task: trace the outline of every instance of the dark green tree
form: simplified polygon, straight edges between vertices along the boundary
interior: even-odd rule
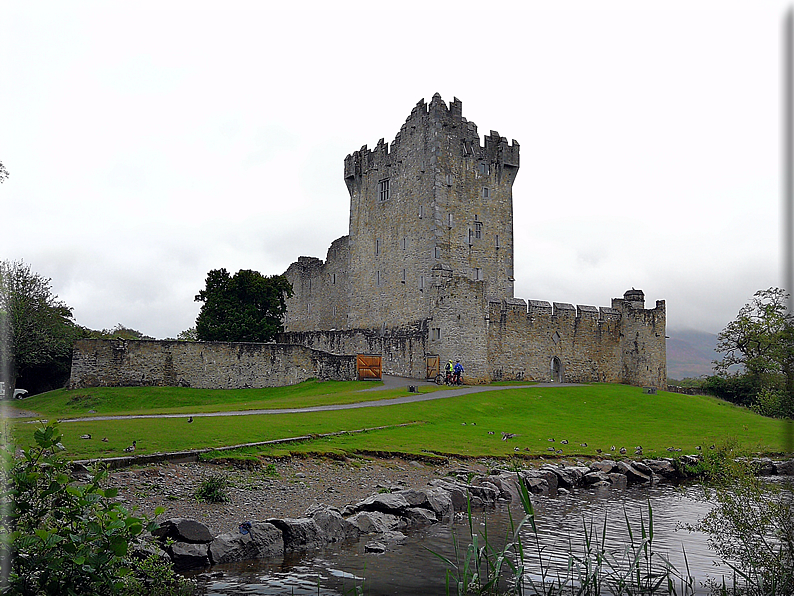
[[[782,406],[787,416],[791,415],[791,402],[794,392],[794,314],[788,308],[789,295],[778,287],[756,292],[751,300],[741,308],[735,320],[729,323],[718,335],[717,351],[725,355],[714,365],[719,374],[727,377],[729,367],[740,364],[743,369],[736,377],[742,377],[760,393],[762,390],[779,392]]]
[[[6,397],[12,396],[18,379],[34,371],[39,375],[55,375],[60,368],[68,370],[73,340],[77,331],[72,319],[72,309],[51,292],[51,280],[31,271],[30,266],[22,261],[1,261],[0,266],[0,362],[2,366],[0,378],[4,383]]]
[[[250,270],[240,270],[233,277],[224,269],[216,269],[209,272],[206,279],[206,287],[195,297],[196,301],[204,303],[196,320],[196,335],[199,340],[207,341],[260,342],[272,341],[283,329],[283,318],[286,311],[286,299],[293,295],[292,286],[284,276],[263,276],[258,272]]]

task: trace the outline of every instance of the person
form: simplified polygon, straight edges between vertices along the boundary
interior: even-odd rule
[[[465,370],[461,364],[459,358],[454,366],[454,383],[458,385],[462,383],[462,374]]]
[[[446,365],[445,370],[445,380],[446,384],[452,384],[454,366],[451,358]]]

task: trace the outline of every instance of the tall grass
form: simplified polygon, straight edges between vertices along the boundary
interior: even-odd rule
[[[467,595],[513,594],[532,596],[554,596],[558,595],[599,596],[603,593],[619,596],[660,594],[690,596],[696,594],[696,583],[690,574],[684,551],[685,571],[677,570],[664,555],[653,549],[653,510],[649,502],[647,520],[641,516],[639,528],[633,527],[624,511],[629,543],[608,547],[606,537],[607,521],[605,517],[600,534],[593,523],[589,525],[583,520],[581,553],[570,546],[566,569],[553,569],[544,559],[544,538],[537,528],[534,509],[528,490],[519,476],[520,496],[524,516],[516,525],[510,513],[510,528],[504,544],[500,549],[488,538],[487,521],[482,533],[475,532],[470,499],[467,508],[470,542],[464,550],[453,533],[453,558],[447,557],[430,549],[432,554],[442,560],[446,567],[446,594]],[[537,567],[530,567],[528,548],[537,554]]]

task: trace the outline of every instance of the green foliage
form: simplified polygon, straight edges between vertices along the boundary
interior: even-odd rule
[[[206,286],[194,299],[203,303],[196,321],[196,334],[198,339],[204,341],[263,342],[270,341],[283,330],[282,322],[286,309],[286,299],[293,295],[292,286],[283,275],[265,276],[253,270],[240,270],[233,277],[224,269],[210,271],[206,279]]]
[[[765,387],[759,392],[751,406],[752,411],[764,416],[783,419],[790,418],[794,418],[794,402],[790,399],[788,399],[785,391],[781,389],[774,389],[769,387]]]
[[[87,482],[79,483],[72,480],[67,463],[60,454],[64,449],[56,424],[49,424],[36,430],[34,434],[35,445],[23,451],[23,459],[15,461],[11,447],[3,446],[4,467],[9,471],[0,498],[6,513],[0,523],[0,541],[3,559],[10,562],[0,593],[24,595],[90,595],[125,594],[127,579],[138,570],[131,552],[145,530],[151,531],[157,524],[152,520],[132,515],[115,500],[117,489],[103,489],[101,485],[107,472],[98,468]]]
[[[197,500],[209,503],[224,503],[230,500],[226,492],[228,486],[228,482],[226,478],[220,475],[213,474],[204,479],[195,494]]]
[[[737,374],[727,374],[723,376],[711,376],[706,378],[702,387],[706,392],[719,398],[743,406],[750,406],[761,388],[760,379],[749,375]]]
[[[0,362],[4,365],[0,371],[0,380],[5,382],[7,396],[12,396],[18,377],[29,377],[35,372],[35,377],[50,376],[61,378],[69,366],[72,344],[77,332],[72,319],[72,310],[52,293],[51,280],[31,271],[30,266],[21,261],[0,261]]]
[[[198,341],[198,337],[196,327],[191,327],[186,330],[182,331],[178,334],[176,339],[179,341]]]
[[[7,170],[4,165],[0,161],[0,183],[4,182],[9,176],[9,174]]]
[[[192,596],[195,592],[195,584],[174,573],[170,560],[166,557],[153,554],[136,563],[134,573],[126,577],[121,596]]]
[[[734,450],[735,442],[729,441],[704,459],[710,468],[706,476],[704,498],[715,505],[708,514],[696,524],[686,528],[706,532],[709,546],[733,572],[734,584],[728,593],[722,584],[711,583],[712,591],[717,594],[727,593],[754,596],[788,595],[794,593],[794,506],[791,489],[768,483],[756,476],[749,462]]]
[[[100,331],[88,329],[84,327],[80,327],[80,337],[86,339],[114,339],[137,340],[153,340],[154,338],[132,328],[128,328],[120,323],[111,329],[104,329]]]

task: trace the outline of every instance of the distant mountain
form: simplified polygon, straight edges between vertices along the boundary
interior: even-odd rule
[[[715,351],[717,343],[717,335],[705,332],[692,330],[667,330],[667,377],[679,380],[689,377],[693,378],[701,376],[707,376],[713,374],[713,360],[719,359],[720,354]]]

